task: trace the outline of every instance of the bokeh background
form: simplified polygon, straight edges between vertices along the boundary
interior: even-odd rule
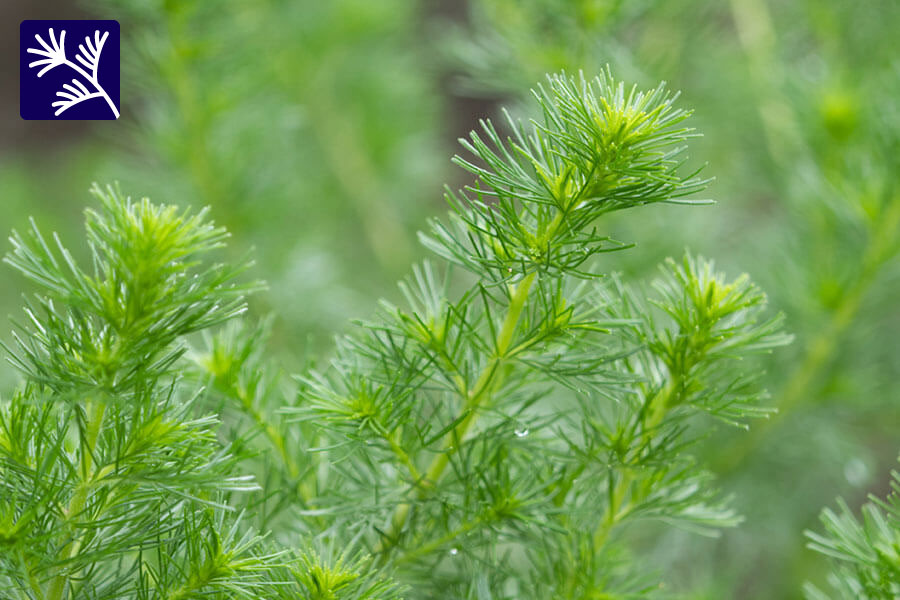
[[[707,208],[657,207],[614,216],[601,225],[616,239],[634,241],[637,249],[604,257],[604,267],[638,279],[651,279],[661,259],[688,249],[715,259],[731,275],[747,271],[769,294],[773,308],[784,312],[796,342],[770,360],[765,381],[779,414],[748,432],[715,430],[697,451],[746,517],[743,525],[713,540],[661,527],[635,533],[648,570],[660,571],[675,598],[800,598],[803,581],[823,582],[828,563],[805,547],[803,530],[818,527],[817,514],[840,494],[856,507],[871,493],[883,495],[900,447],[900,186],[900,56],[897,51],[900,4],[894,0],[796,0],[788,3],[769,0],[329,0],[88,0],[81,2],[3,0],[0,15],[0,229],[25,228],[29,215],[77,247],[90,184],[118,181],[128,194],[181,205],[211,206],[216,220],[232,231],[231,260],[250,254],[270,289],[253,300],[254,314],[276,314],[272,353],[290,370],[328,353],[332,337],[373,311],[377,297],[397,298],[394,282],[425,254],[414,235],[428,217],[443,214],[442,185],[462,186],[469,179],[449,163],[459,137],[504,106],[528,118],[528,90],[551,71],[595,73],[608,64],[617,78],[649,87],[665,79],[695,111],[692,124],[705,136],[692,141],[691,161],[715,179],[705,194],[719,203]],[[122,33],[122,118],[116,122],[23,122],[18,116],[18,24],[24,18],[95,18],[119,19]],[[17,316],[26,285],[7,268],[0,274],[0,314]],[[0,377],[5,390],[16,376],[4,365]]]

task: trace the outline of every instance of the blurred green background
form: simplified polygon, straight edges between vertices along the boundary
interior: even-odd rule
[[[676,598],[800,598],[802,581],[822,582],[828,564],[805,547],[803,529],[817,528],[817,513],[841,494],[857,507],[871,491],[882,495],[900,448],[900,260],[900,58],[897,53],[900,5],[896,0],[849,1],[579,0],[331,0],[327,2],[272,0],[93,0],[80,3],[6,0],[0,8],[0,229],[24,228],[29,215],[76,246],[89,184],[118,181],[127,193],[169,203],[212,207],[215,219],[232,231],[231,260],[251,253],[270,289],[253,300],[254,313],[277,315],[273,348],[289,370],[328,350],[331,337],[374,309],[376,297],[397,298],[394,284],[424,252],[414,236],[428,216],[443,214],[442,184],[461,185],[468,179],[449,163],[459,137],[504,106],[527,118],[528,91],[550,70],[595,73],[608,63],[616,77],[646,87],[663,80],[682,92],[681,104],[696,110],[692,123],[705,136],[692,142],[691,161],[716,179],[705,194],[719,203],[709,208],[656,207],[615,216],[602,225],[617,239],[636,242],[636,250],[605,256],[603,268],[646,280],[663,257],[680,255],[684,247],[714,259],[732,275],[745,270],[769,293],[772,305],[785,313],[796,342],[770,360],[766,383],[780,414],[749,433],[716,428],[698,451],[746,517],[744,524],[713,541],[662,526],[635,533],[649,569],[659,571]],[[122,28],[122,119],[116,122],[25,122],[18,118],[17,24],[24,18],[117,18]],[[25,284],[7,269],[0,278],[0,313],[16,315]],[[15,379],[9,367],[0,367],[0,382]]]

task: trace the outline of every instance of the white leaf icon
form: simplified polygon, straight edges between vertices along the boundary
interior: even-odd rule
[[[103,47],[110,32],[103,32],[102,37],[99,30],[95,30],[93,41],[89,35],[84,38],[84,44],[80,44],[76,59],[84,68],[68,59],[65,50],[65,39],[66,31],[62,30],[57,41],[53,28],[49,28],[49,44],[36,33],[35,38],[42,48],[28,48],[27,53],[38,55],[44,58],[29,63],[29,68],[42,67],[37,76],[41,77],[48,71],[58,66],[67,66],[72,69],[94,88],[93,92],[89,91],[86,85],[76,78],[71,80],[74,85],[63,84],[64,90],[55,94],[62,99],[52,103],[51,107],[59,107],[53,115],[58,116],[69,108],[92,98],[102,98],[107,102],[115,117],[119,119],[119,112],[110,97],[98,81],[99,63]]]
[[[94,43],[92,43],[90,37],[86,36],[84,45],[79,45],[79,54],[76,58],[82,65],[91,70],[92,76],[96,79],[100,56],[104,44],[109,34],[108,32],[104,32],[102,38],[99,31],[95,31],[94,38]]]

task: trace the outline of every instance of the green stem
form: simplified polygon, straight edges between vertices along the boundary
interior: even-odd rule
[[[209,108],[211,101],[199,83],[192,63],[187,57],[192,54],[195,41],[191,33],[187,14],[175,11],[167,11],[165,25],[169,33],[170,51],[160,61],[159,67],[168,87],[173,92],[176,116],[184,133],[180,138],[181,144],[168,156],[186,167],[192,183],[204,204],[215,205],[220,216],[228,210],[233,216],[230,188],[215,157],[211,140],[212,120]]]
[[[412,250],[395,203],[383,201],[386,195],[377,167],[373,163],[357,130],[340,107],[340,101],[334,90],[335,84],[329,68],[323,68],[314,88],[316,92],[308,96],[306,107],[313,116],[309,121],[323,151],[322,155],[336,182],[359,215],[359,221],[369,244],[380,264],[393,268],[407,263]]]
[[[379,423],[372,422],[369,427],[386,441],[396,457],[407,470],[414,485],[418,483],[421,479],[421,475],[414,463],[409,455],[397,439],[399,432],[395,431],[393,434],[389,432]]]
[[[414,483],[421,481],[421,475],[408,454],[397,441],[394,435],[387,435],[385,431],[385,437],[395,455],[407,469],[411,478]]]
[[[777,41],[769,9],[765,0],[731,0],[731,11],[739,41],[747,57],[749,74],[755,82],[755,90],[766,90],[766,94],[757,98],[758,110],[763,127],[763,132],[769,152],[777,164],[795,163],[798,151],[803,146],[794,112],[779,91],[784,81],[783,71],[776,57]]]
[[[275,449],[290,478],[298,482],[296,490],[305,507],[310,508],[314,493],[308,483],[301,478],[298,464],[287,451],[287,445],[285,437],[266,417],[263,413],[254,406],[251,398],[244,392],[235,386],[231,390],[239,401],[244,411],[264,434]]]
[[[398,563],[403,563],[410,562],[421,556],[426,556],[459,537],[465,534],[479,526],[487,520],[485,515],[481,515],[477,518],[466,522],[450,532],[435,540],[426,543],[406,552],[395,561]]]
[[[94,400],[88,400],[85,406],[86,422],[81,445],[82,450],[81,459],[81,481],[75,486],[75,491],[64,514],[66,521],[71,521],[82,513],[88,501],[94,476],[94,469],[93,456],[105,414],[105,404]],[[65,572],[65,568],[53,578],[46,596],[48,600],[63,600],[66,596],[66,588],[70,578]],[[73,527],[73,539],[61,549],[59,557],[60,562],[65,562],[77,556],[80,549],[82,540],[80,535],[74,533]]]
[[[19,558],[21,570],[28,580],[29,584],[34,596],[37,600],[44,600],[45,597],[41,586],[35,575],[34,569],[28,564],[29,562],[25,556],[23,551],[20,548],[19,553]],[[25,592],[26,591],[20,589],[19,592],[21,597],[27,599],[28,597]]]
[[[593,541],[593,549],[595,553],[599,552],[606,543],[611,532],[626,514],[633,503],[644,499],[634,492],[630,501],[626,503],[626,497],[635,479],[631,465],[625,465],[620,479],[610,495],[609,502],[594,534]],[[644,421],[641,428],[640,439],[637,447],[642,448],[650,442],[656,431],[673,405],[673,400],[678,398],[682,381],[680,376],[674,377],[648,401]]]
[[[432,461],[419,485],[417,495],[419,499],[425,497],[441,478],[453,455],[457,452],[469,430],[477,420],[480,410],[490,396],[490,392],[500,381],[496,376],[510,346],[536,274],[532,272],[516,285],[510,288],[510,304],[502,325],[497,334],[495,354],[488,362],[471,389],[461,410],[459,422],[445,435],[441,450]],[[393,516],[390,529],[378,551],[384,551],[393,546],[408,519],[411,503],[405,502],[397,506]]]

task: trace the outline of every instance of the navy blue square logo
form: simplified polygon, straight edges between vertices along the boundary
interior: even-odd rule
[[[120,102],[120,26],[116,20],[24,20],[20,27],[20,115],[27,120],[110,120],[119,118]]]

